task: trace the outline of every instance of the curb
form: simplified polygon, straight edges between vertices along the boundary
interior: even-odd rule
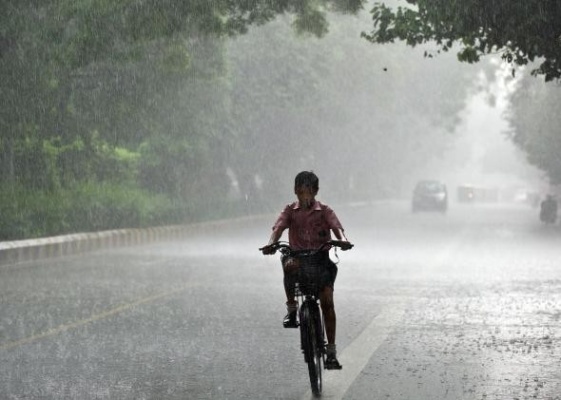
[[[98,250],[131,246],[184,237],[190,233],[203,231],[208,232],[226,227],[226,226],[260,219],[264,216],[252,216],[183,225],[177,225],[139,229],[126,229],[64,235],[45,238],[0,242],[0,265],[15,264],[30,261],[85,253]]]
[[[49,258],[80,254],[98,250],[137,245],[172,239],[180,239],[195,232],[211,232],[238,224],[246,224],[252,221],[266,220],[269,224],[277,214],[262,214],[257,215],[188,224],[146,228],[112,230],[88,233],[80,233],[43,238],[0,242],[0,266],[8,265]],[[353,208],[376,205],[384,202],[368,201],[338,205]]]

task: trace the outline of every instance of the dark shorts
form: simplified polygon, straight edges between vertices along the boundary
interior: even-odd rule
[[[326,287],[334,288],[334,283],[337,276],[338,268],[334,262],[329,257],[329,253],[327,252],[321,252],[319,258],[315,261],[320,264],[319,275],[319,289],[321,290]],[[283,268],[285,286],[289,289],[293,288],[306,267],[304,266],[291,267],[287,266],[288,256],[282,256],[281,261]]]

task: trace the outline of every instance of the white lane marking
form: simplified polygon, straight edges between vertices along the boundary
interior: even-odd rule
[[[395,326],[401,319],[404,313],[405,308],[403,304],[396,304],[386,308],[374,318],[368,327],[348,346],[341,352],[338,358],[344,369],[337,371],[333,371],[323,370],[323,384],[322,399],[337,400],[342,399],[347,390],[367,364],[373,354],[386,339]],[[301,399],[306,400],[315,398],[309,390]]]

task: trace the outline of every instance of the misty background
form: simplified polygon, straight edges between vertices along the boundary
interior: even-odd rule
[[[162,24],[158,32],[158,9],[118,9],[79,2],[72,4],[7,3],[2,19],[0,71],[1,76],[0,201],[0,240],[9,240],[116,228],[152,226],[274,211],[292,199],[293,176],[301,170],[314,170],[320,177],[320,197],[330,202],[363,201],[390,198],[409,198],[414,183],[420,179],[439,179],[447,183],[452,194],[457,185],[470,184],[501,189],[537,191],[542,195],[561,177],[555,174],[556,158],[548,141],[558,124],[553,100],[559,96],[556,84],[546,84],[522,70],[514,77],[497,58],[489,57],[476,64],[460,64],[453,52],[424,57],[425,48],[409,48],[403,44],[373,45],[359,36],[372,27],[368,7],[355,15],[328,12],[329,29],[318,36],[298,28],[295,17],[283,13],[264,25],[250,25],[233,35],[211,35],[196,24],[180,33]],[[151,25],[137,24],[126,42],[117,27],[120,21],[151,21]]]

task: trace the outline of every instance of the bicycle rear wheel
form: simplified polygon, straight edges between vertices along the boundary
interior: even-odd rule
[[[315,395],[320,395],[322,391],[322,359],[321,345],[318,341],[317,322],[317,318],[319,318],[319,308],[307,306],[303,306],[301,310],[300,329],[301,329],[302,347],[304,354],[305,361],[307,362],[312,393]]]

